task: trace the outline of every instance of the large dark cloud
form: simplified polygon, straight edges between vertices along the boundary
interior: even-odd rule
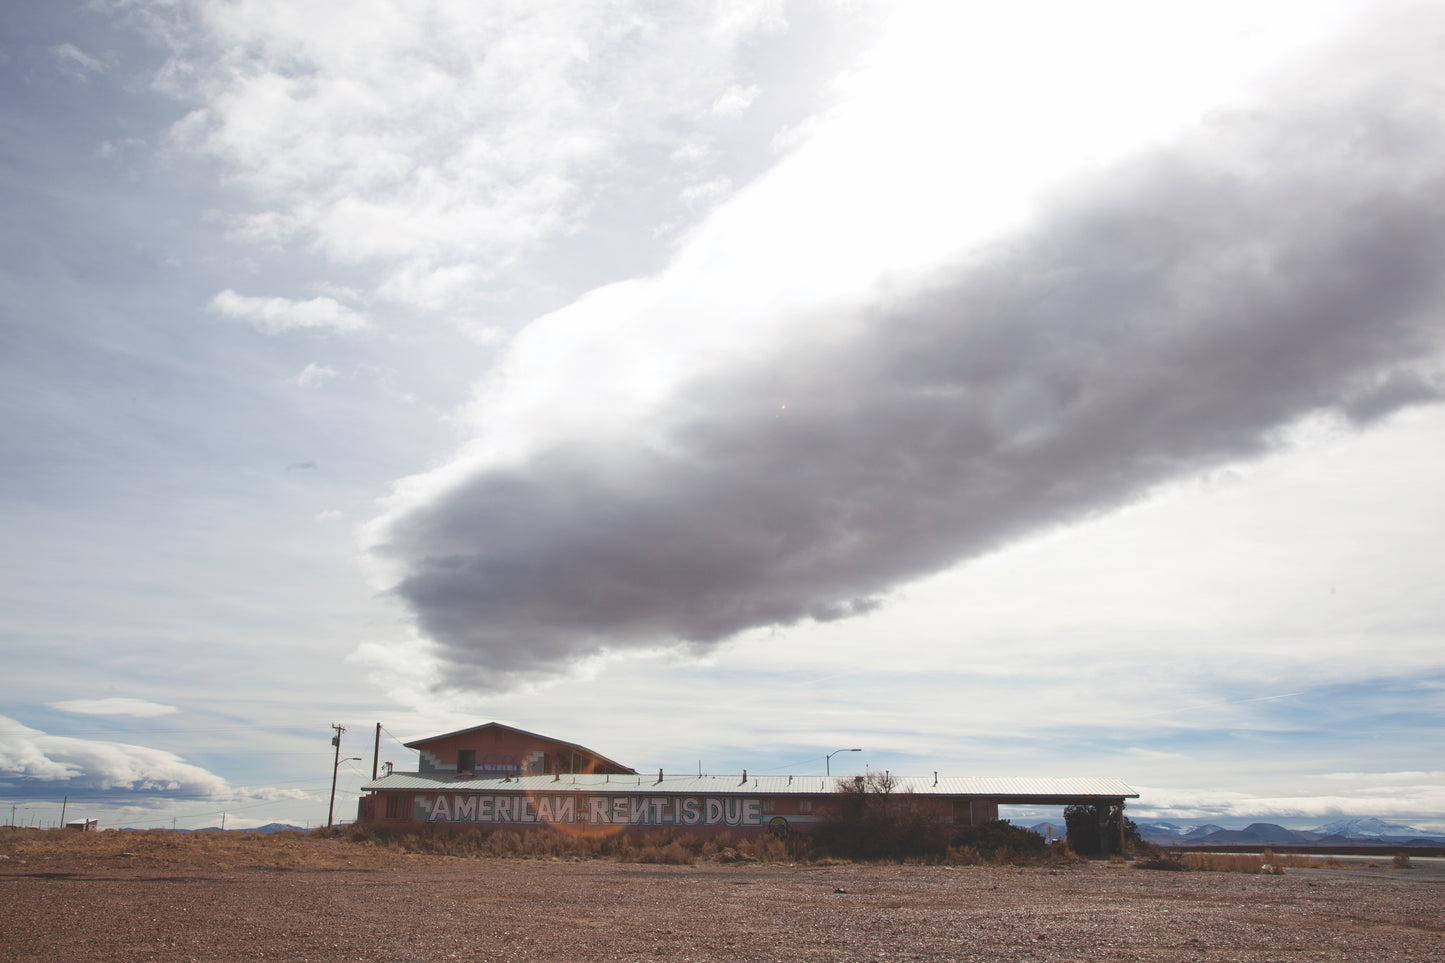
[[[501,686],[601,651],[678,642],[707,645],[751,627],[844,617],[868,608],[888,590],[1037,529],[1121,505],[1159,482],[1271,449],[1284,425],[1318,412],[1363,422],[1441,395],[1431,368],[1441,348],[1445,238],[1445,150],[1437,88],[1335,83],[1336,92],[1300,97],[1292,107],[1222,115],[1188,142],[1141,157],[1060,191],[1029,228],[916,287],[859,310],[855,335],[694,380],[632,444],[578,440],[550,445],[519,466],[476,470],[438,495],[392,513],[375,548],[404,572],[395,590],[450,664],[456,684]]]

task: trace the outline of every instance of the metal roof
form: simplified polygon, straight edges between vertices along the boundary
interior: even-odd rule
[[[550,793],[644,793],[652,795],[685,794],[816,795],[834,792],[839,787],[839,777],[765,775],[761,776],[723,775],[664,775],[660,781],[654,774],[630,775],[572,774],[505,777],[491,774],[470,776],[451,773],[393,773],[361,786],[364,791],[416,791]],[[1079,800],[1137,798],[1139,794],[1119,779],[1092,777],[1053,778],[1024,777],[898,777],[894,792],[920,795],[986,797],[1019,804],[1062,804]]]
[[[428,743],[489,729],[502,729],[541,741],[582,751],[609,765],[630,773],[636,772],[632,768],[623,765],[589,748],[579,744],[532,732],[497,722],[491,722],[435,736],[414,740],[403,744],[406,748],[419,749]]]

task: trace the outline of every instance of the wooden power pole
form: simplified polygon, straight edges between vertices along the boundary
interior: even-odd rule
[[[376,780],[378,774],[379,758],[379,749],[382,726],[379,721],[376,725],[375,742],[373,764],[372,781]]]
[[[333,772],[327,827],[329,831],[333,827],[334,803],[337,775],[339,767],[339,751],[341,736],[345,729],[340,724],[332,724],[331,728],[335,729],[335,734],[332,739],[332,743],[335,748]]]

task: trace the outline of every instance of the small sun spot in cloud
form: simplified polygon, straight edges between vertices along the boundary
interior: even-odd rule
[[[49,704],[51,708],[61,711],[89,715],[118,716],[129,716],[139,718],[149,718],[173,714],[182,711],[176,707],[134,698],[112,697],[101,699],[82,699],[68,700]]]
[[[339,378],[342,374],[333,366],[309,363],[297,377],[296,382],[298,386],[304,389],[318,388],[328,382]]]
[[[744,86],[735,84],[726,89],[712,105],[711,111],[715,116],[732,118],[740,116],[748,110],[760,92],[760,88],[756,85]]]
[[[340,520],[344,517],[344,513],[338,510],[331,509],[327,509],[316,514],[315,519],[320,522],[328,522]]]

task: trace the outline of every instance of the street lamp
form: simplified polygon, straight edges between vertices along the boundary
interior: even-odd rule
[[[825,758],[825,775],[830,775],[830,763],[832,755],[842,752],[861,752],[861,748],[851,748],[849,749],[840,749],[828,754]]]
[[[328,821],[327,826],[328,830],[332,828],[333,821],[335,793],[336,789],[337,773],[339,769],[339,763],[342,761],[360,761],[363,757],[350,757],[344,760],[340,758],[339,753],[334,764],[330,803],[328,811]]]

